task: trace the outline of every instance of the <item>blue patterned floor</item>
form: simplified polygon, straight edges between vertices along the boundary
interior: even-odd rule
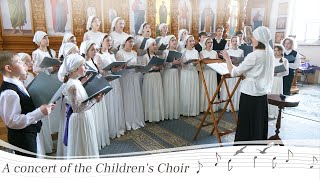
[[[109,154],[113,154],[145,151],[187,146],[196,145],[217,143],[218,141],[216,135],[210,136],[210,132],[213,126],[206,127],[201,130],[196,141],[192,141],[198,126],[203,115],[203,114],[196,117],[181,117],[177,120],[167,120],[156,123],[147,123],[146,127],[133,131],[129,131],[122,137],[111,140],[111,144],[100,151],[100,155]],[[311,139],[320,139],[320,85],[304,85],[300,90],[299,96],[301,97],[301,101],[298,107],[285,109],[283,116],[280,132],[280,137],[284,140]],[[231,113],[226,113],[223,117],[219,124],[219,129],[223,130],[235,127],[235,124]],[[269,119],[269,137],[275,134],[276,119]],[[222,137],[222,142],[233,142],[235,133],[233,133],[223,136]],[[207,117],[207,122],[211,121],[210,117]]]

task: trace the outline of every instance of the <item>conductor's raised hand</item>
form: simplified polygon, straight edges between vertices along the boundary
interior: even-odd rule
[[[223,59],[228,60],[230,60],[230,57],[226,50],[222,50],[222,52],[221,50],[219,54],[223,57]]]
[[[47,105],[46,104],[42,105],[39,107],[41,111],[45,116],[49,115],[54,108],[55,108],[55,104],[53,103]]]

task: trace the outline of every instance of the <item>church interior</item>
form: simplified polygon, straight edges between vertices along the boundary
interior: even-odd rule
[[[295,104],[280,105],[275,102],[277,112],[279,107],[282,114],[268,119],[268,138],[280,137],[284,145],[288,144],[293,140],[309,142],[320,139],[320,57],[318,53],[320,49],[320,12],[316,9],[320,4],[319,0],[309,0],[313,3],[306,3],[302,0],[62,0],[1,0],[0,17],[0,51],[12,51],[18,53],[23,52],[31,55],[39,46],[33,42],[36,31],[44,31],[50,40],[50,46],[58,55],[65,33],[71,33],[75,37],[78,48],[84,40],[89,17],[94,16],[99,19],[100,26],[98,31],[107,34],[112,31],[114,18],[121,17],[124,21],[123,32],[134,36],[138,34],[140,26],[146,21],[150,26],[151,37],[155,39],[162,34],[160,24],[166,24],[168,29],[168,35],[173,35],[178,38],[180,29],[186,29],[194,38],[196,44],[201,40],[201,32],[205,32],[206,36],[213,39],[217,36],[218,27],[223,27],[222,38],[226,39],[228,48],[232,48],[232,38],[241,32],[240,44],[246,34],[245,27],[250,27],[253,31],[263,25],[270,30],[271,37],[270,44],[272,48],[276,45],[282,44],[284,39],[288,37],[294,40],[297,46],[293,49],[299,54],[301,63],[293,72],[293,79],[286,100],[297,99]],[[105,155],[148,151],[198,145],[234,142],[237,126],[238,108],[229,108],[222,106],[213,112],[208,105],[208,108],[195,116],[180,116],[171,120],[164,119],[158,122],[145,122],[145,126],[132,130],[127,130],[120,135],[110,139],[110,144],[98,149],[100,155]],[[51,149],[44,154],[51,156],[56,156],[60,128],[56,125],[51,128]],[[8,129],[0,115],[0,139],[8,143]],[[201,91],[204,83],[201,78],[202,71],[198,71]],[[22,6],[22,11],[12,7]],[[0,85],[3,81],[3,76],[0,74]],[[270,105],[274,100],[268,96]],[[133,47],[134,51],[139,51],[139,47]],[[124,96],[122,104],[127,104]],[[30,73],[36,74],[31,69]],[[217,97],[223,96],[218,93]]]

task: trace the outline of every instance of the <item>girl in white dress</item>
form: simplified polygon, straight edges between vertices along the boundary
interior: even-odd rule
[[[164,23],[163,23],[159,25],[160,37],[159,35],[156,39],[156,41],[159,47],[161,44],[166,44],[168,31],[168,25]]]
[[[99,44],[100,38],[101,37],[103,33],[101,32],[99,32],[99,30],[101,22],[98,17],[94,16],[89,16],[86,27],[87,31],[84,35],[83,40],[83,41],[88,40],[89,40],[95,43],[95,44]]]
[[[51,135],[53,132],[58,132],[59,121],[63,117],[60,115],[57,116],[57,114],[61,114],[61,112],[57,113],[58,110],[61,105],[61,103],[57,102],[56,108],[54,109],[50,115],[45,117],[42,122],[43,122],[41,130],[38,134],[37,139],[37,153],[40,155],[44,155],[47,153],[52,153],[53,145],[53,143]],[[32,52],[33,68],[33,72],[36,74],[43,72],[48,74],[52,74],[57,72],[59,68],[59,66],[55,66],[47,68],[40,68],[39,66],[45,57],[51,57],[55,59],[56,55],[55,51],[49,48],[49,40],[48,36],[45,32],[41,31],[36,31],[35,36],[34,34],[33,42],[37,44],[39,48]]]
[[[231,48],[230,48],[227,50],[226,50],[229,55],[229,56],[236,57],[244,57],[244,52],[243,50],[238,48],[239,41],[237,36],[233,36],[231,40]],[[241,81],[240,83],[234,94],[232,98],[232,101],[235,111],[237,111],[239,110],[239,106],[241,91],[240,92]],[[239,78],[239,77],[235,78],[230,78],[226,79],[226,80],[230,94],[231,94]],[[225,86],[226,85],[223,85],[221,91],[221,96],[223,100],[227,100],[228,96]],[[232,109],[230,103],[229,103],[226,110],[229,111],[233,110]],[[222,103],[222,108],[224,107],[225,103]]]
[[[100,93],[94,98],[84,103],[83,101],[87,99],[88,97],[87,93],[79,79],[81,77],[85,75],[86,68],[85,63],[85,59],[81,56],[76,54],[72,54],[67,57],[63,63],[63,66],[65,66],[67,72],[65,80],[66,86],[63,92],[66,102],[72,106],[73,112],[70,117],[68,125],[67,150],[67,154],[68,158],[72,158],[72,156],[85,156],[88,158],[98,157],[99,155],[96,133],[95,127],[94,123],[95,119],[90,108],[104,98]]]
[[[59,157],[66,157],[67,155],[67,146],[65,146],[64,141],[64,137],[65,131],[66,119],[64,115],[63,118],[60,119],[58,135],[57,143],[57,147],[56,156]],[[73,43],[70,43],[68,42],[63,45],[61,57],[64,57],[63,61],[68,55],[73,54],[79,54],[79,50],[77,46]],[[61,66],[59,69],[58,74],[58,79],[62,82],[64,82],[64,77],[67,72],[66,71],[65,66]],[[66,103],[63,97],[62,100],[62,104],[61,111],[66,113]]]
[[[210,98],[210,101],[217,88],[217,73],[205,65],[203,68],[203,74],[206,81],[206,83]],[[217,52],[213,50],[212,51],[213,41],[211,38],[204,38],[202,45],[201,43],[202,49],[200,53],[200,58],[202,59],[206,58],[213,59],[217,59],[218,57]],[[199,77],[200,85],[200,112],[204,112],[207,110],[208,106],[208,101],[201,78],[202,77]],[[214,104],[213,103],[212,108],[214,112],[218,110],[218,105]],[[214,100],[217,101],[217,98]]]
[[[179,69],[181,65],[180,59],[175,59],[174,61],[169,63],[165,63],[165,66],[162,78],[163,82],[164,101],[165,115],[165,119],[178,119],[180,116],[180,105],[179,107],[180,99],[180,82]],[[175,36],[173,35],[168,35],[166,41],[168,44],[167,49],[163,52],[166,60],[169,53],[169,51],[177,51],[177,40]]]
[[[188,31],[185,29],[181,29],[180,31],[179,29],[178,38],[178,51],[182,53],[185,49],[185,47],[184,40],[187,35],[188,35]]]
[[[138,35],[135,36],[135,43],[137,51],[138,58],[138,62],[140,65],[143,57],[146,53],[145,47],[144,49],[140,49],[142,43],[145,37],[146,38],[150,38],[151,36],[151,28],[149,23],[146,22],[144,23],[140,26],[139,32],[138,30]]]
[[[134,130],[145,126],[144,117],[143,106],[141,92],[140,83],[139,81],[141,76],[141,72],[136,72],[135,69],[128,69],[129,74],[126,74],[120,78],[121,87],[123,96],[123,99],[125,99],[124,106],[124,112],[126,125],[126,129],[129,130],[133,129]],[[117,53],[115,58],[119,61],[130,61],[127,66],[137,65],[137,53],[132,50],[134,43],[134,37],[129,35],[122,43],[121,48]]]
[[[105,146],[110,144],[109,132],[108,123],[108,115],[105,98],[104,98],[98,103],[97,103],[91,108],[94,118],[95,125],[96,129],[96,133],[98,145],[99,150]],[[96,55],[96,50],[97,48],[94,42],[90,41],[82,41],[80,49],[81,49],[80,54],[85,58],[86,62],[87,69],[89,69],[99,73],[99,71],[98,67],[94,61],[93,60],[93,59]]]
[[[26,79],[22,81],[25,87],[26,87],[33,81],[34,77],[33,73],[32,75],[33,64],[32,59],[30,55],[26,53],[18,53],[18,54],[21,59],[26,65],[28,69],[27,74],[27,75]]]
[[[116,52],[120,50],[121,48],[120,46],[122,42],[124,42],[126,38],[128,35],[127,33],[123,32],[125,26],[125,22],[123,18],[119,17],[116,17],[112,22],[110,33],[111,38],[115,41],[114,42],[112,46],[112,50],[116,55]]]
[[[144,107],[145,117],[145,121],[154,122],[159,122],[160,120],[164,120],[164,108],[163,89],[161,76],[160,71],[161,70],[161,66],[153,66],[149,72],[145,73],[144,76],[143,82],[142,95]],[[148,52],[144,56],[142,62],[143,65],[147,65],[153,56],[157,56],[155,54],[157,51],[157,45],[155,40],[151,38],[149,38],[146,42],[145,50]]]
[[[61,45],[59,50],[58,57],[59,59],[63,60],[63,53],[64,45],[67,43],[72,43],[76,45],[77,45],[76,38],[73,34],[69,33],[65,33],[65,34],[62,41],[62,45]]]
[[[124,134],[126,129],[125,126],[125,119],[123,103],[122,91],[119,79],[117,79],[112,81],[111,80],[110,84],[113,88],[105,97],[105,101],[107,109],[108,116],[108,120],[109,136],[111,138],[119,137]],[[114,68],[109,72],[105,71],[104,68],[113,62],[117,61],[116,60],[114,55],[110,50],[112,46],[112,38],[108,35],[104,35],[101,39],[101,52],[97,54],[95,58],[95,62],[97,65],[100,73],[105,76],[110,73],[116,72],[120,70],[120,68]]]
[[[194,42],[194,37],[188,34],[185,38],[185,46],[186,48],[182,56],[182,67],[180,75],[180,113],[184,116],[195,116],[199,115],[200,110],[199,101],[199,78],[197,68],[196,69],[197,62],[193,62],[188,64],[183,64],[189,60],[194,59],[199,59],[199,55],[198,51],[194,48],[195,40]]]
[[[273,84],[272,87],[271,94],[283,94],[283,76],[287,76],[289,73],[289,63],[287,59],[283,57],[283,47],[280,45],[275,45],[274,50],[275,58],[275,62],[274,67],[279,66],[283,64],[285,66],[286,70],[285,72],[277,73],[274,74]],[[278,107],[273,105],[268,104],[268,114],[269,118],[276,118],[278,115]]]

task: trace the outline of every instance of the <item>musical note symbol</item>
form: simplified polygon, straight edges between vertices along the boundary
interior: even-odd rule
[[[313,165],[311,166],[310,167],[311,170],[314,166],[312,166],[316,163],[314,163],[315,159],[317,164],[318,162],[318,161],[316,157],[314,155],[313,158]]]
[[[255,156],[254,159],[254,169],[255,167],[255,162],[257,158],[257,156]]]
[[[243,151],[247,146],[247,145],[243,147],[239,150],[238,149],[234,155],[235,156],[241,153],[245,153]]]
[[[231,171],[233,167],[232,165],[230,169],[230,165],[231,159],[229,159],[228,164],[228,171]]]
[[[219,162],[218,157],[219,157],[221,161],[221,157],[217,152],[216,155],[217,163],[215,163],[215,166],[217,166]]]
[[[275,161],[275,163],[273,162],[277,159],[276,158],[275,156],[272,161],[272,169],[274,169],[275,168],[277,163]]]
[[[204,166],[199,162],[201,161],[198,161],[198,168],[199,168],[197,172],[195,173],[199,173],[201,168]]]
[[[290,152],[293,158],[293,154],[289,149],[288,152],[288,160],[287,158],[286,162],[289,162],[289,154]]]
[[[261,154],[265,154],[267,149],[271,148],[271,146],[269,146],[265,148],[261,151],[262,150],[257,149]]]

